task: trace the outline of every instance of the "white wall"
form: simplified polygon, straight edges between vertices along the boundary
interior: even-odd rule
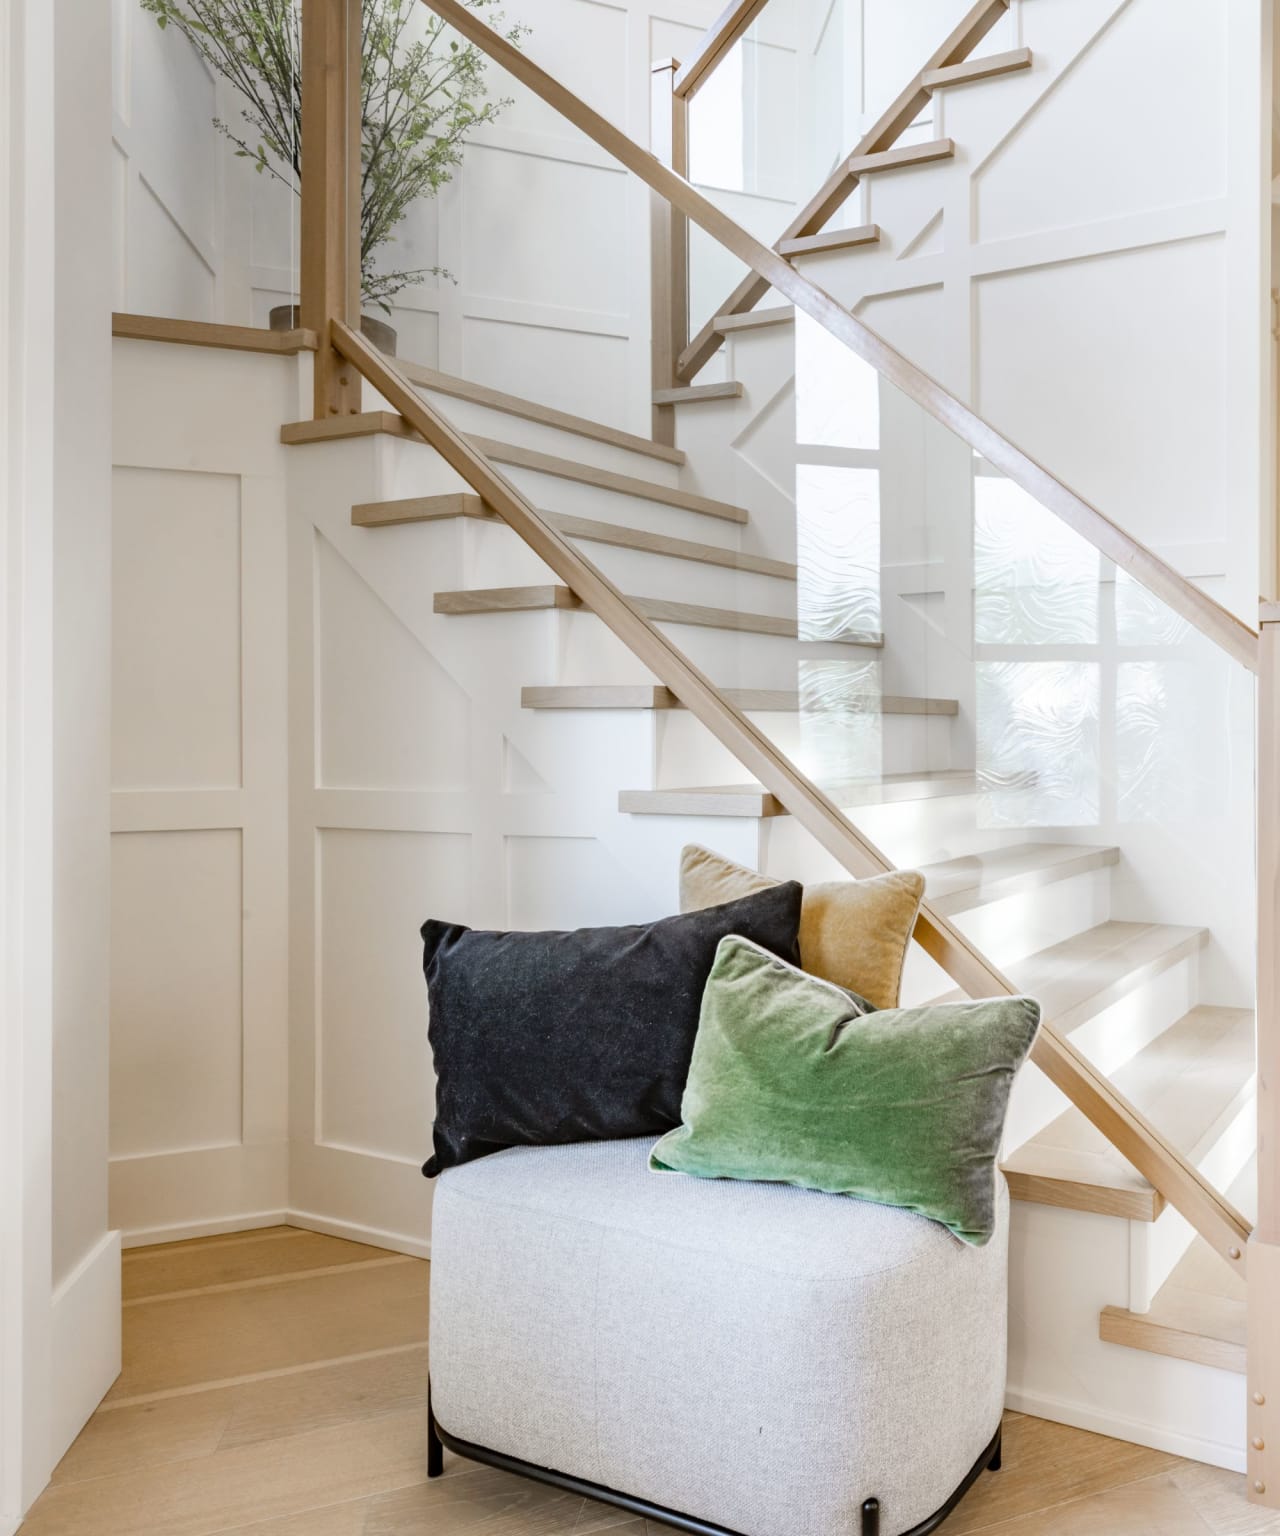
[[[110,1145],[112,1218],[131,1243],[279,1219],[287,1203],[286,925],[285,462],[278,425],[298,415],[297,362],[118,341],[114,353],[113,711],[111,744],[112,1024]]]
[[[2,11],[5,78],[3,332],[6,360],[4,399],[4,854],[2,1059],[4,1168],[0,1273],[0,1527],[21,1513],[119,1371],[119,1243],[107,1222],[105,1178],[108,932],[106,812],[109,510],[109,274],[98,260],[110,225],[105,130],[109,98],[106,18],[86,0],[38,6],[12,0]]]

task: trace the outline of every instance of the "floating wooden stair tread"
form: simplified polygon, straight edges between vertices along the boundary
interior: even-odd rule
[[[619,685],[582,685],[527,687],[522,690],[522,706],[533,709],[598,710],[672,710],[684,707],[670,690],[660,684],[623,684]],[[959,703],[955,700],[883,695],[857,701],[848,706],[851,712],[861,708],[866,712],[890,715],[957,715]],[[738,709],[749,712],[798,712],[800,694],[794,690],[744,689],[727,688],[721,691],[723,696]]]
[[[921,77],[922,87],[929,90],[972,83],[1028,69],[1032,62],[1032,53],[1029,47],[1020,47],[1000,53],[966,60],[957,64],[926,70]]]
[[[713,327],[720,335],[794,323],[795,309],[793,305],[781,305],[729,314],[723,314],[715,318]]]
[[[949,916],[1081,874],[1119,863],[1119,849],[1114,847],[1031,842],[992,850],[919,867],[926,880],[926,897],[935,911]]]
[[[658,405],[678,405],[741,398],[744,392],[744,386],[738,381],[724,381],[712,383],[657,390],[653,392],[653,404]]]
[[[439,614],[458,615],[540,610],[590,611],[567,586],[554,584],[441,592],[435,594],[434,609]],[[798,627],[793,618],[720,608],[656,598],[629,596],[627,601],[648,620],[796,639]],[[843,637],[835,643],[878,649],[884,642],[881,634]]]
[[[414,383],[428,392],[469,401],[506,414],[533,421],[549,427],[673,464],[684,465],[687,456],[680,450],[656,443],[632,433],[502,391],[404,360],[398,360],[397,366]]]
[[[953,157],[955,150],[954,142],[948,137],[922,143],[898,147],[870,154],[852,155],[843,163],[846,176],[857,177],[934,162]]]
[[[566,537],[613,546],[792,581],[796,580],[796,568],[793,563],[587,518],[543,510],[541,515]],[[371,528],[464,517],[501,524],[502,518],[473,493],[448,493],[436,496],[360,504],[352,508],[353,525]]]
[[[871,224],[852,228],[830,230],[815,234],[780,240],[775,248],[783,256],[790,257],[862,247],[878,243],[882,237],[879,225]]]
[[[280,440],[284,445],[297,446],[383,434],[419,442],[424,441],[398,412],[375,410],[326,419],[300,421],[281,425]]]
[[[633,814],[673,816],[771,818],[789,814],[781,802],[759,784],[622,791],[619,795],[619,811]],[[946,771],[929,773],[891,775],[833,786],[823,786],[830,798],[842,808],[972,794],[977,790],[976,775],[965,771]]]
[[[470,437],[471,445],[497,463],[530,470],[597,488],[743,524],[748,521],[748,513],[742,508],[675,488],[656,484],[643,479],[601,469],[557,456],[487,438]]]
[[[1098,1336],[1107,1342],[1242,1374],[1246,1372],[1247,1280],[1224,1263],[1204,1239],[1197,1237],[1156,1295],[1148,1312],[1138,1313],[1110,1305],[1101,1311]],[[1249,1209],[1256,1184],[1256,1158],[1226,1193],[1236,1208]]]
[[[1245,1108],[1254,1088],[1254,1019],[1249,1010],[1201,1005],[1190,1011],[1109,1076],[1115,1086],[1193,1166],[1208,1153],[1222,1132]],[[1069,1109],[1013,1153],[1004,1165],[1014,1197],[1062,1207],[1154,1222],[1164,1208],[1164,1199],[1077,1110]],[[1179,949],[1178,935],[1189,931],[1174,929],[1167,940],[1170,955]]]

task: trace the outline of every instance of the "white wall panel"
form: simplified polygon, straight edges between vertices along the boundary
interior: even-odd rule
[[[1171,4],[1164,0],[1129,0],[1063,72],[1013,134],[974,176],[976,235],[986,241],[1128,216],[1145,210],[1223,197],[1227,189],[1227,7]]]
[[[1224,240],[1218,236],[983,277],[975,287],[975,403],[982,414],[1143,541],[1160,545],[1206,539],[1222,532],[1226,511],[1225,461],[1227,450]]]
[[[469,150],[464,194],[462,268],[469,294],[617,316],[625,315],[628,296],[626,285],[626,175],[619,171],[528,154],[495,151],[477,144]],[[528,215],[535,208],[542,215],[535,220]]]
[[[242,863],[239,829],[115,834],[112,857],[111,1154],[114,1159],[145,1156],[237,1143],[242,1137]]]
[[[462,834],[395,832],[329,828],[318,831],[318,878],[319,882],[317,1055],[319,1092],[317,1138],[321,1144],[420,1165],[428,1155],[434,1109],[420,927],[430,917],[465,922],[469,915],[470,838]]]
[[[321,536],[316,540],[316,680],[319,733],[319,784],[325,788],[459,790],[466,786],[469,757],[470,710],[466,696],[417,639]]]
[[[596,838],[513,835],[506,838],[509,926],[518,929],[570,928],[652,920],[651,901],[610,849]]]
[[[114,789],[239,787],[241,781],[241,580],[240,485],[235,477],[118,467],[114,475],[112,772]]]
[[[124,289],[126,304],[131,311],[210,321],[217,318],[215,269],[190,238],[144,176],[134,175],[127,198],[125,216],[128,232],[129,261]]]
[[[113,349],[113,901],[111,1209],[132,1243],[277,1218],[285,1203],[287,1174],[287,811],[284,611],[284,460],[278,424],[294,412],[300,366],[293,360],[117,341]]]
[[[627,418],[628,391],[626,369],[630,349],[628,336],[604,334],[571,327],[555,327],[471,316],[463,321],[461,331],[462,372],[469,379],[600,420],[623,423]]]

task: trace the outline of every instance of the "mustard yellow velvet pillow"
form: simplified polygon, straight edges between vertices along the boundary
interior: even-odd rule
[[[880,1009],[897,1008],[907,945],[914,927],[924,890],[924,877],[913,871],[896,871],[867,879],[818,883],[804,887],[799,940],[801,963],[804,971],[856,993]],[[780,883],[696,844],[682,850],[680,869],[680,910],[688,912],[728,903]]]

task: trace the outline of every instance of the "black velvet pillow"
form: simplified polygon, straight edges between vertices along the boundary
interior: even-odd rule
[[[447,1168],[514,1145],[542,1145],[662,1134],[680,1123],[680,1107],[705,985],[721,938],[733,933],[746,937],[796,966],[802,886],[791,881],[723,905],[636,926],[544,932],[488,932],[432,920],[422,927],[430,1012],[429,1034],[438,1082],[433,1156],[422,1171],[432,1178]]]

